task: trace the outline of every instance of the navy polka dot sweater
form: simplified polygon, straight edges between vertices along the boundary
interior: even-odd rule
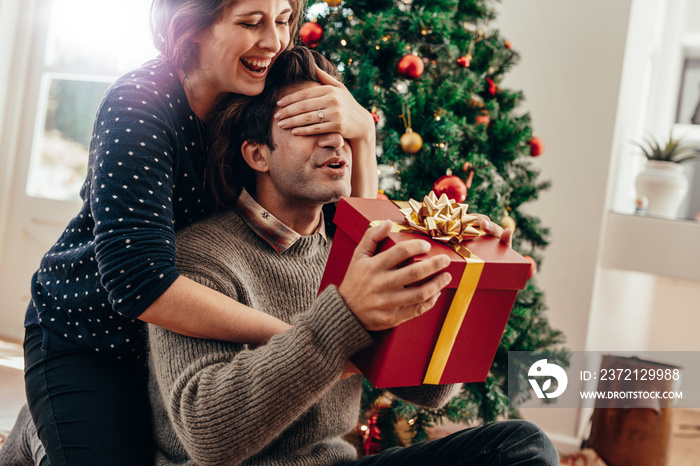
[[[175,267],[175,231],[212,212],[212,206],[203,187],[203,169],[207,143],[205,130],[199,127],[174,68],[161,59],[157,59],[122,77],[108,91],[97,113],[91,142],[87,178],[81,190],[82,208],[53,247],[44,256],[32,282],[32,297],[24,325],[40,324],[44,331],[44,349],[55,351],[83,349],[119,358],[137,356],[140,352],[143,323],[135,319],[166,290],[179,275]]]

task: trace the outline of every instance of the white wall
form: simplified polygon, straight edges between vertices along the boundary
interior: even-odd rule
[[[527,208],[530,212],[540,217],[552,230],[551,242],[538,278],[538,283],[546,292],[552,324],[566,332],[569,348],[576,350],[584,350],[591,298],[595,278],[596,258],[604,213],[616,113],[631,0],[595,0],[562,2],[558,0],[503,0],[497,24],[504,37],[511,40],[514,48],[521,54],[521,61],[507,76],[503,85],[524,91],[526,99],[523,108],[532,114],[534,131],[545,141],[545,152],[533,161],[542,170],[542,178],[552,180],[553,187]]]
[[[508,73],[503,85],[524,91],[526,99],[523,109],[532,113],[534,131],[545,141],[545,152],[533,161],[542,170],[542,178],[552,180],[554,186],[527,209],[552,228],[551,242],[537,279],[546,296],[551,324],[566,333],[569,349],[585,350],[593,293],[596,282],[597,260],[602,226],[606,210],[606,191],[611,168],[611,155],[628,25],[633,0],[585,0],[573,1],[545,0],[502,0],[496,26],[521,55],[521,62]],[[523,410],[524,416],[542,426],[559,445],[574,447],[582,413],[573,409]]]
[[[653,307],[655,311],[651,316],[650,324],[654,331],[649,334],[648,350],[653,351],[700,351],[700,341],[698,341],[698,331],[700,327],[700,284],[695,281],[664,277],[659,277],[656,281],[656,291],[653,297]]]

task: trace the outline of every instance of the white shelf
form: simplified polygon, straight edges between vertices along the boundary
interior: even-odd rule
[[[688,220],[671,220],[654,217],[614,213],[610,212],[607,217],[603,240],[603,254],[601,266],[700,281],[700,223]]]
[[[675,138],[683,137],[683,143],[689,145],[700,145],[700,125],[686,124],[681,124],[677,123],[673,125],[673,134]]]

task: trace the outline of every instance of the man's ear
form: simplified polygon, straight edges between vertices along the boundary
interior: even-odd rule
[[[241,146],[241,152],[243,157],[246,162],[254,171],[264,173],[269,171],[269,165],[268,161],[270,152],[269,148],[266,144],[256,143],[249,141],[244,141]]]

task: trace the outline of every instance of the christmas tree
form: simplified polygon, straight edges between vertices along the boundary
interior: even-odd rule
[[[548,233],[540,220],[520,210],[522,205],[537,198],[538,193],[550,184],[539,180],[530,159],[543,153],[543,142],[534,135],[529,114],[515,110],[523,100],[523,93],[499,86],[504,75],[520,58],[510,42],[489,26],[495,15],[491,0],[310,0],[300,32],[301,40],[337,65],[354,97],[372,113],[377,124],[378,154],[381,171],[380,186],[391,199],[421,199],[431,190],[469,204],[469,211],[485,214],[505,227],[515,227],[513,248],[533,261],[533,275],[541,261]],[[549,350],[566,360],[562,333],[549,327],[543,295],[532,278],[518,296],[486,382],[467,385],[449,405],[438,411],[425,410],[389,397],[366,381],[363,399],[367,451],[381,449],[402,443],[396,432],[398,424],[408,425],[410,443],[426,439],[427,429],[444,419],[456,422],[488,422],[503,417],[518,417],[517,411],[507,401],[507,375],[508,351]]]

